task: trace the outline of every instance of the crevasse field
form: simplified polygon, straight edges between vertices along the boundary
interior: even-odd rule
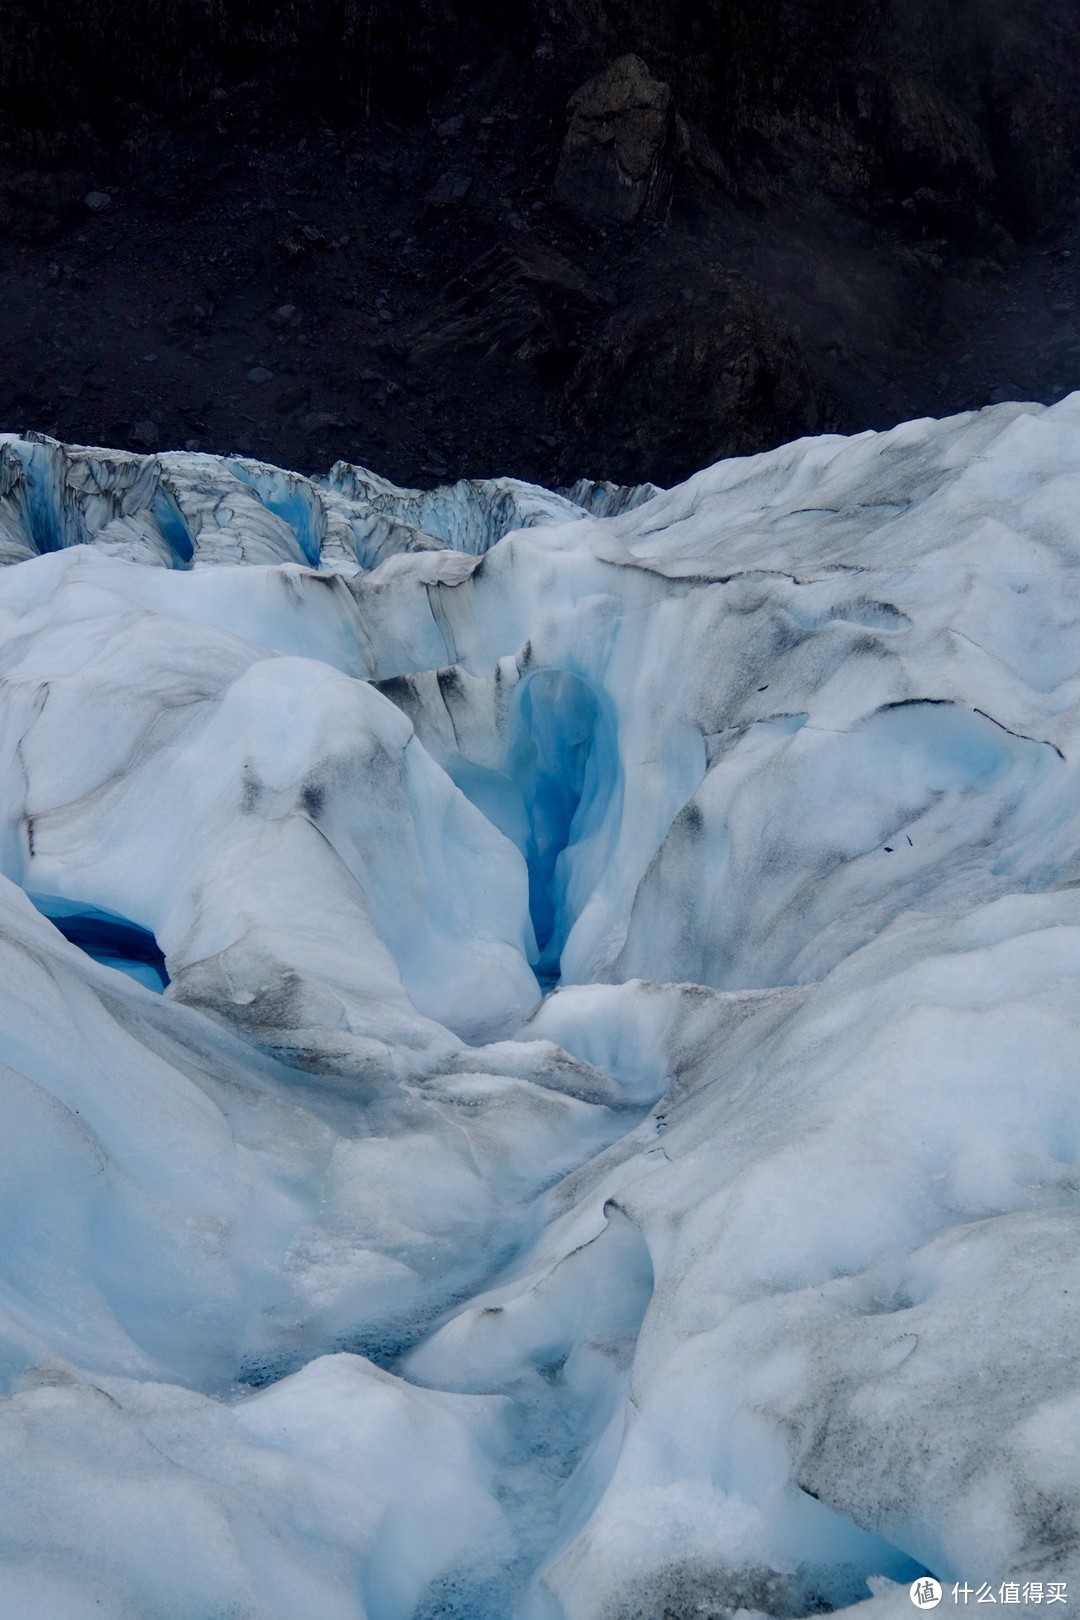
[[[580,485],[563,497],[504,479],[418,494],[341,463],[320,483],[247,460],[65,448],[48,439],[0,439],[0,1153],[0,1614],[11,1620],[718,1620],[740,1611],[788,1618],[859,1603],[868,1617],[911,1615],[908,1581],[1080,1580],[1080,394],[1049,409],[1017,404],[723,462],[670,491]]]

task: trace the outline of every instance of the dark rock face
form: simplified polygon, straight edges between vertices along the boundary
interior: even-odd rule
[[[706,465],[725,456],[751,452],[773,437],[783,440],[818,431],[826,424],[805,359],[793,334],[778,322],[761,290],[743,277],[712,272],[697,289],[687,288],[675,308],[662,299],[614,316],[594,339],[571,378],[568,394],[571,419],[581,440],[595,446],[594,462],[601,477],[629,483],[643,465],[662,484],[683,476],[694,454]]]
[[[519,249],[495,247],[468,266],[443,289],[433,314],[425,317],[409,335],[410,358],[419,364],[463,352],[491,355],[498,352],[531,362],[552,375],[562,370],[564,375],[578,350],[580,332],[603,308],[603,303],[584,276],[566,259],[554,251],[524,242]]]
[[[554,196],[586,220],[632,223],[644,213],[660,213],[670,200],[671,182],[666,160],[675,124],[670,87],[651,78],[642,60],[631,54],[617,59],[604,72],[585,83],[570,99],[567,110],[569,123],[554,182]]]
[[[1080,168],[1080,9],[1073,0],[655,0],[410,0],[8,0],[0,75],[0,423],[80,441],[183,446],[250,453],[315,471],[340,457],[379,465],[400,482],[507,469],[551,483],[588,473],[670,481],[728,450],[756,449],[822,427],[855,429],[1012,396],[1051,397],[1080,382],[1075,322],[1065,317],[1080,295],[1080,252],[1046,261],[1033,241],[1073,219]]]
[[[996,212],[1010,229],[1049,223],[1049,215],[1076,191],[1066,152],[1080,156],[1080,105],[1070,77],[1080,39],[1080,16],[1066,0],[810,0],[778,0],[772,7],[744,0],[548,0],[557,30],[610,56],[633,50],[672,88],[681,114],[706,132],[745,185],[782,189],[797,174],[826,188],[897,206],[922,186],[961,208],[971,200]]]
[[[209,102],[215,93],[246,82],[253,100],[265,99],[283,108],[309,108],[332,117],[350,117],[384,107],[415,116],[448,80],[471,40],[473,17],[449,0],[411,0],[407,6],[383,0],[137,0],[119,7],[109,0],[10,0],[5,19],[5,49],[0,55],[0,90],[14,118],[52,132],[84,121],[103,122],[119,133],[137,106],[181,111]],[[501,32],[496,7],[475,7],[475,23],[493,35]]]

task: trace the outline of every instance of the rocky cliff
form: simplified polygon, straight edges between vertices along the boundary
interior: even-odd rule
[[[119,9],[100,0],[13,0],[0,59],[0,240],[3,244],[0,403],[5,423],[86,439],[252,451],[312,467],[340,455],[378,462],[406,479],[483,471],[498,463],[547,480],[590,474],[670,481],[722,453],[763,447],[800,432],[877,425],[914,411],[977,404],[1002,377],[1000,343],[971,362],[972,322],[1007,311],[1026,245],[1068,225],[1074,213],[1080,106],[1072,88],[1080,15],[1066,0],[870,0],[784,0],[768,9],[740,0],[535,0],[512,11],[471,0],[222,5],[218,0],[147,0]],[[1041,393],[1072,385],[1074,329],[1060,320]],[[1069,289],[1046,285],[1034,302],[1068,302]]]

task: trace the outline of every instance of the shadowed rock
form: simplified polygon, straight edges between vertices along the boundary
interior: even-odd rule
[[[646,213],[661,213],[669,202],[671,185],[665,159],[671,142],[673,123],[672,95],[669,86],[651,77],[644,63],[633,54],[620,57],[604,71],[580,87],[568,102],[569,123],[553,188],[556,199],[587,220],[631,222]]]
[[[636,468],[658,483],[670,481],[690,442],[707,441],[711,460],[755,448],[765,422],[783,422],[783,432],[793,437],[822,427],[824,413],[795,333],[777,319],[760,289],[744,278],[713,273],[697,276],[673,310],[669,301],[658,298],[642,309],[614,315],[584,354],[567,388],[574,428],[599,447],[596,464],[604,476],[628,481]],[[649,401],[664,399],[663,420],[649,410]]]

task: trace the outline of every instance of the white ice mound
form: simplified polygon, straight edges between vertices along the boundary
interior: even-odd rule
[[[0,1613],[13,1616],[284,1620],[728,1620],[740,1610],[786,1618],[865,1601],[895,1608],[889,1581],[1080,1582],[1080,520],[1080,394],[1054,407],[1011,406],[722,463],[669,492],[580,484],[563,496],[504,479],[410,492],[342,463],[320,482],[240,458],[146,457],[0,437],[0,612]]]

